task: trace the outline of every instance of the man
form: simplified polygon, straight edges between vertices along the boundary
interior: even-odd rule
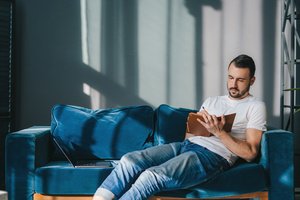
[[[204,121],[198,121],[213,135],[209,137],[197,136],[190,137],[182,142],[177,142],[154,147],[126,154],[121,158],[120,162],[112,172],[97,190],[94,196],[94,200],[106,200],[115,198],[125,200],[133,200],[146,199],[150,196],[158,192],[165,190],[173,190],[190,187],[204,182],[215,177],[234,164],[238,157],[250,162],[257,156],[263,131],[265,131],[266,119],[266,112],[264,103],[258,100],[249,93],[250,88],[255,81],[255,64],[252,58],[246,55],[240,55],[231,61],[228,67],[228,74],[227,83],[228,95],[208,98],[203,104],[199,112],[203,117]],[[227,132],[223,130],[225,122],[224,114],[236,113],[235,120],[231,132]],[[222,116],[220,122],[215,116]]]

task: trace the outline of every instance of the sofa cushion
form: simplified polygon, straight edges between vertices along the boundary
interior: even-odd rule
[[[57,161],[55,162],[51,162],[44,166],[36,169],[35,178],[34,185],[35,183],[35,192],[40,194],[55,195],[90,195],[94,193],[100,185],[111,172],[114,168],[75,168],[66,161]]]
[[[177,197],[194,198],[213,198],[228,196],[232,196],[250,193],[259,191],[263,191],[267,189],[269,183],[267,181],[266,174],[264,168],[261,164],[251,163],[241,163],[243,164],[238,164],[218,176],[214,179],[187,189],[182,189],[174,191],[168,192],[162,192],[158,195],[165,196]]]
[[[184,108],[179,108],[173,107],[165,104],[161,104],[155,111],[156,123],[154,135],[154,143],[159,145],[174,142],[183,141],[185,136],[186,127],[186,123],[188,115],[191,112],[197,112],[197,110],[195,110]]]
[[[151,137],[153,128],[153,120],[154,112],[152,108],[148,106],[133,106],[111,109],[93,110],[81,107],[68,105],[57,105],[52,108],[51,125],[51,133],[71,156],[80,159],[92,159],[96,158],[103,159],[118,159],[127,152],[143,149],[153,144],[148,142]]]
[[[51,195],[92,195],[114,168],[75,168],[65,161],[61,161],[59,162],[53,162],[49,163],[45,166],[36,169],[34,185],[35,184],[35,193]],[[265,171],[262,165],[253,163],[244,163],[234,167],[231,169],[221,174],[213,180],[195,186],[188,189],[182,189],[162,192],[157,195],[166,196],[196,198],[204,198],[236,195],[260,191],[264,190],[267,186]]]

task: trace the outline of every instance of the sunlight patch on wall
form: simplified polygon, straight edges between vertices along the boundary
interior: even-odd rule
[[[202,19],[203,21],[201,29],[202,29],[202,47],[203,51],[202,56],[203,56],[203,60],[201,64],[203,75],[203,100],[210,96],[221,95],[225,94],[226,90],[227,66],[228,65],[223,63],[223,50],[221,45],[223,41],[224,34],[219,34],[223,32],[224,25],[222,20],[223,15],[222,12],[211,5],[207,5],[202,8]],[[216,4],[221,4],[220,2]],[[214,26],[211,25],[214,24]]]
[[[159,5],[154,1],[140,1],[138,9],[138,45],[139,53],[139,94],[142,98],[146,99],[154,105],[158,105],[162,102],[166,102],[166,94],[167,92],[165,86],[167,81],[166,76],[166,47],[165,43],[166,37],[166,26],[167,28],[165,12],[166,14],[166,1],[162,1]],[[148,91],[155,91],[155,95]]]
[[[83,93],[90,97],[90,104],[92,109],[99,109],[100,107],[100,95],[99,91],[96,90],[86,83],[83,83]]]
[[[154,105],[158,105],[164,103],[170,104],[174,106],[187,107],[195,107],[195,95],[197,95],[195,91],[195,54],[195,22],[194,17],[190,15],[189,11],[186,7],[184,1],[172,1],[150,0],[139,1],[138,8],[138,27],[139,71],[139,96]]]
[[[84,64],[89,65],[89,59],[87,43],[87,24],[86,7],[86,0],[82,0],[80,1],[81,7],[81,32],[82,54],[82,60]]]
[[[274,87],[273,88],[274,93],[273,100],[274,98],[273,109],[273,116],[278,117],[280,117],[280,102],[281,94],[280,90],[281,86],[281,66],[280,68],[281,62],[281,52],[279,51],[275,51],[274,75],[275,76],[273,80]],[[281,42],[281,32],[279,28],[276,28],[276,32],[274,40],[275,44],[275,49],[280,49],[281,45],[280,40]],[[281,18],[281,2],[279,1],[277,1],[276,21],[280,22]],[[280,23],[275,25],[278,27],[280,27]]]
[[[99,72],[101,71],[101,50],[100,52],[101,44],[101,1],[97,0],[80,0],[81,8],[81,33],[82,59],[83,63],[90,67]]]

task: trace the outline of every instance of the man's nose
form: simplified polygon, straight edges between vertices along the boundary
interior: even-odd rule
[[[233,80],[233,86],[236,87],[237,85],[237,80]]]

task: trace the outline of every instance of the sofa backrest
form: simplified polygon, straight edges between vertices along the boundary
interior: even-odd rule
[[[159,145],[168,143],[175,142],[183,141],[185,136],[186,127],[186,123],[188,115],[191,112],[197,112],[197,110],[195,110],[184,108],[179,108],[173,107],[165,104],[161,104],[155,111],[155,119],[154,140],[154,145]]]
[[[68,154],[79,159],[118,159],[127,152],[144,149],[154,145],[159,145],[174,142],[183,141],[185,136],[186,124],[187,117],[190,112],[197,112],[195,110],[184,108],[178,108],[163,104],[154,110],[149,106],[134,106],[106,109],[94,110],[77,106],[67,105],[57,105],[53,107],[51,114],[51,135],[56,138]],[[59,159],[61,156],[57,147],[53,159]]]
[[[104,159],[119,159],[123,155],[128,152],[143,149],[152,145],[151,137],[152,138],[154,123],[153,124],[154,110],[149,106],[133,106],[109,109],[92,110],[90,109],[77,106],[65,105],[57,105],[53,107],[51,114],[51,135],[56,138],[63,147],[70,155],[79,159],[93,159],[97,158]]]

